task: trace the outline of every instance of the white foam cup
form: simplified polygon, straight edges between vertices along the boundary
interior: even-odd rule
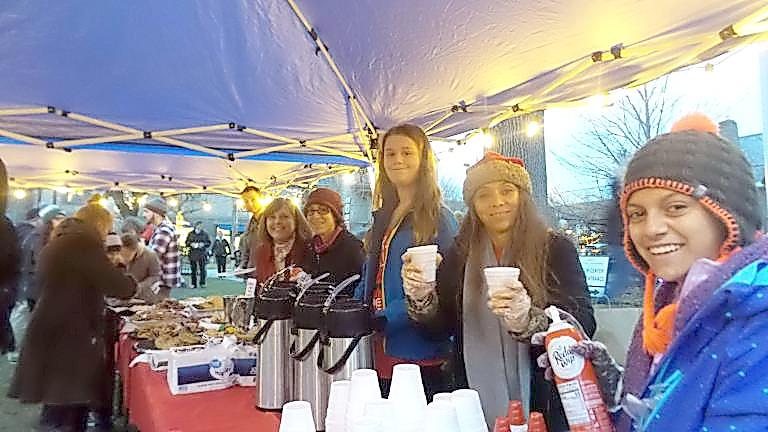
[[[461,431],[455,409],[452,403],[443,400],[430,403],[427,407],[423,429],[424,432],[459,432]]]
[[[312,413],[312,409],[310,403],[306,401],[293,401],[287,403],[283,406],[280,425],[279,432],[315,432],[315,426]]]
[[[520,269],[515,267],[485,267],[484,272],[489,296],[498,291],[506,289],[506,288],[510,282],[519,281]]]
[[[425,281],[430,282],[435,281],[436,276],[437,258],[437,253],[438,249],[437,245],[424,245],[426,246],[421,246],[409,248],[407,251],[411,257],[413,264],[417,266],[421,271],[422,276]]]
[[[478,392],[470,389],[460,389],[452,393],[452,400],[453,404],[461,431],[470,431],[474,432],[479,431],[487,431],[487,426]]]

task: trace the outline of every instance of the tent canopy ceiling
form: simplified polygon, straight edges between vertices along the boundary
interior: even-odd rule
[[[577,0],[480,0],[468,2],[437,0],[414,1],[271,0],[227,1],[88,1],[65,3],[32,0],[24,2],[4,2],[0,9],[0,134],[8,139],[0,151],[15,178],[47,174],[64,159],[90,173],[91,168],[114,169],[115,174],[174,175],[200,185],[212,186],[233,162],[247,176],[267,186],[276,170],[293,157],[293,167],[303,169],[303,164],[365,166],[370,159],[369,145],[378,132],[401,122],[418,123],[438,138],[493,124],[515,114],[573,102],[620,87],[639,85],[659,76],[766,37],[768,8],[762,0],[605,1]],[[94,167],[80,159],[108,158],[111,163]],[[186,158],[173,163],[168,148],[179,149]],[[165,162],[154,165],[146,162],[156,158]],[[62,147],[74,150],[63,157]]]

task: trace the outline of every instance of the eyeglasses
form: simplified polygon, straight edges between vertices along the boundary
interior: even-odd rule
[[[311,216],[316,213],[317,214],[321,216],[325,216],[329,214],[330,213],[330,209],[324,206],[318,206],[316,207],[311,207],[306,210],[306,216]]]

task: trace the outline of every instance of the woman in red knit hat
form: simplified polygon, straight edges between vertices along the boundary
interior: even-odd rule
[[[336,284],[351,276],[361,272],[365,256],[364,255],[362,242],[347,230],[343,215],[344,209],[341,197],[337,192],[327,188],[317,188],[308,195],[304,208],[304,214],[313,232],[312,247],[312,258],[304,270],[315,276],[328,272],[330,275],[325,281]]]

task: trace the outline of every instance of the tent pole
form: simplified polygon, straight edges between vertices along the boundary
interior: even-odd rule
[[[240,159],[258,155],[281,151],[296,148],[301,146],[297,141],[296,143],[287,144],[271,147],[254,150],[239,152],[233,155],[235,159]]]
[[[356,154],[334,149],[329,147],[318,145],[312,145],[307,143],[306,147],[321,151],[327,153],[352,159],[359,160],[365,162],[370,162],[366,157],[362,156]]]
[[[19,108],[17,109],[0,109],[0,116],[28,115],[43,114],[48,114],[48,108]]]
[[[45,147],[47,145],[46,141],[36,138],[21,134],[2,129],[0,129],[0,136],[2,136],[19,141],[20,141]]]
[[[297,144],[300,142],[295,139],[289,138],[275,134],[246,127],[240,129],[241,131],[249,134],[258,136],[290,144]]]

